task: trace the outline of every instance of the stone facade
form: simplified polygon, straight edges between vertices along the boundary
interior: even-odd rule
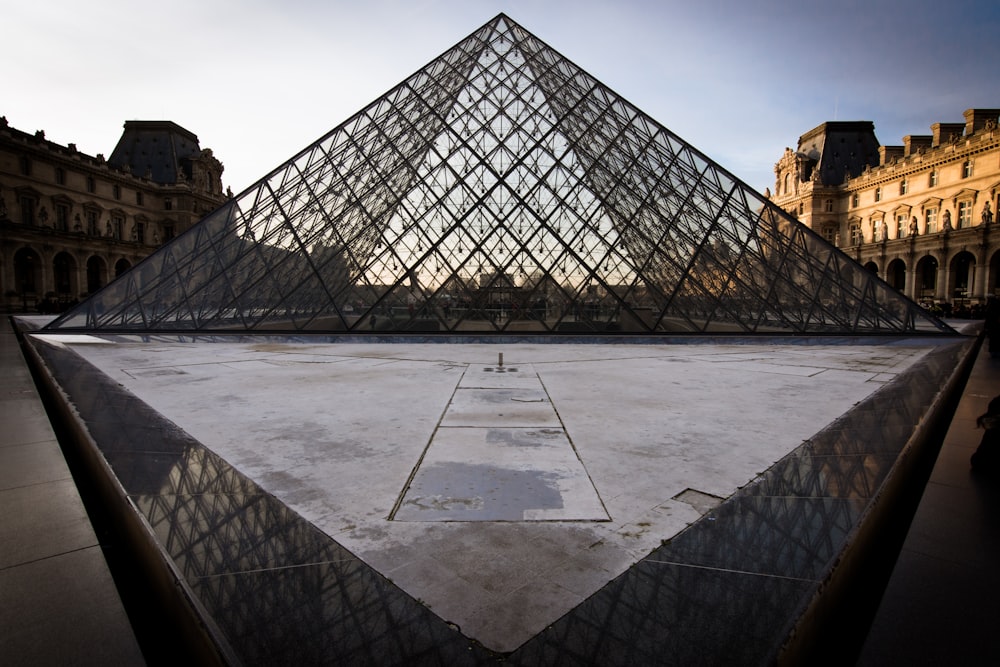
[[[996,225],[1000,198],[1000,129],[996,126],[1000,109],[970,109],[964,112],[965,123],[933,123],[930,135],[907,135],[902,146],[879,146],[872,122],[826,122],[800,137],[797,151],[787,148],[775,167],[775,193],[765,193],[777,204],[912,299],[932,307],[951,308],[981,304],[990,296],[1000,295],[1000,226]]]
[[[64,146],[45,140],[44,132],[28,133],[10,127],[5,118],[0,118],[0,293],[6,310],[56,312],[103,286],[227,200],[221,181],[223,166],[208,149],[202,150],[195,135],[170,121],[127,121],[121,138],[110,159],[83,154],[72,144]]]

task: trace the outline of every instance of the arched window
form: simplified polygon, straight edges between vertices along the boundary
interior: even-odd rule
[[[91,293],[95,292],[103,287],[106,281],[106,266],[104,260],[96,256],[91,256],[87,261],[87,292]]]
[[[72,257],[67,252],[61,252],[55,256],[53,263],[53,271],[55,290],[58,295],[68,295],[72,294],[73,274],[75,263]]]
[[[35,294],[40,290],[40,258],[31,248],[22,248],[14,254],[15,289],[22,295]]]
[[[887,267],[885,279],[893,288],[902,291],[905,289],[906,271],[906,266],[902,259],[893,259]]]

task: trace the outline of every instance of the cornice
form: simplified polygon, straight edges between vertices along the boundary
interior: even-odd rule
[[[846,191],[851,192],[893,182],[910,175],[926,173],[931,169],[952,163],[958,160],[1000,148],[1000,133],[996,130],[987,130],[963,139],[956,143],[947,143],[929,149],[921,150],[887,165],[878,165],[841,185]]]

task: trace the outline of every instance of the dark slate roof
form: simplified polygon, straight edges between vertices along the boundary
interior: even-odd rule
[[[860,175],[867,166],[876,166],[880,163],[879,152],[879,142],[874,133],[874,123],[870,121],[827,121],[799,137],[798,152],[811,160],[814,169],[819,168],[821,182],[825,185],[839,185],[845,181],[845,173],[853,177]]]
[[[191,178],[189,158],[198,156],[201,152],[197,136],[193,133],[171,121],[125,121],[123,133],[108,162],[113,166],[121,168],[128,166],[135,177],[149,177],[154,183],[171,184],[178,182],[178,166],[184,171],[184,178]]]

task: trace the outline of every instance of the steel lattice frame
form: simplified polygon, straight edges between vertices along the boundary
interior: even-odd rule
[[[65,329],[155,331],[441,332],[482,334],[737,332],[840,333],[945,331],[949,329],[507,17],[501,14],[49,327]]]

